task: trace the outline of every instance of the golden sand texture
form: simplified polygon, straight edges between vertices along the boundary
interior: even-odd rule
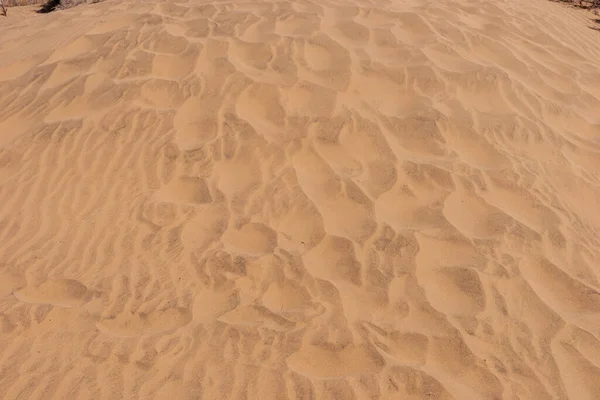
[[[189,1],[110,1],[46,15],[35,14],[32,8],[13,8],[0,23],[0,391],[2,399],[511,399],[600,399],[600,34],[589,28],[591,14],[542,0],[356,1]]]

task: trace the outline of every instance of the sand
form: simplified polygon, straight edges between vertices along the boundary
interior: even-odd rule
[[[30,7],[9,9],[9,18],[0,18],[0,392],[5,399],[600,399],[600,33],[591,30],[593,14],[543,0],[365,1],[192,1],[110,1],[40,16]]]

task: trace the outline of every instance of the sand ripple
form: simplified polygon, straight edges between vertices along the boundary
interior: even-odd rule
[[[597,211],[600,204],[600,36],[587,28],[590,15],[541,0],[366,1],[212,2],[189,0],[170,2],[118,0],[41,16],[19,8],[0,21],[0,391],[4,399],[88,398],[241,399],[600,399],[600,219]]]

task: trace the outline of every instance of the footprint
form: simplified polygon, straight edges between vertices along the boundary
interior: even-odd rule
[[[424,199],[406,191],[403,186],[396,184],[396,187],[382,194],[377,200],[375,204],[375,213],[378,219],[386,222],[396,230],[400,231],[405,230],[418,230],[436,228],[442,227],[447,224],[440,208],[437,204],[439,202],[428,199]],[[397,206],[402,203],[402,207]]]
[[[383,390],[383,394],[382,398],[397,398],[409,400],[421,400],[425,399],[446,400],[453,400],[457,398],[451,395],[443,384],[432,376],[418,369],[401,366],[392,366],[387,373],[387,397],[384,385]]]
[[[419,246],[419,252],[416,258],[417,265],[422,268],[452,267],[469,266],[481,270],[486,267],[486,259],[481,255],[476,247],[463,237],[446,236],[442,235],[437,236],[418,233],[416,236]]]
[[[162,310],[158,310],[148,313],[122,313],[114,318],[101,320],[96,324],[97,328],[102,332],[112,336],[121,337],[135,337],[145,335],[154,335],[173,331],[188,324],[192,319],[192,314],[189,309],[183,308],[173,307]]]
[[[309,40],[304,43],[304,58],[308,67],[316,71],[326,71],[336,65],[336,58],[334,53],[320,41],[316,40]],[[327,44],[327,40],[332,41],[329,38],[321,40]]]
[[[394,363],[399,363],[403,365],[418,367],[425,364],[427,356],[428,340],[427,336],[420,334],[386,330],[371,324],[364,324],[372,342],[378,350],[384,357],[392,359]]]
[[[12,271],[8,266],[4,265],[0,265],[1,272],[0,273],[0,298],[10,295],[16,291],[26,286],[26,281],[24,277],[16,271]]]
[[[156,54],[153,60],[150,61],[152,65],[152,74],[156,76],[174,80],[183,78],[193,72],[193,71],[199,52],[196,48],[191,47],[184,52],[184,53],[177,55]]]
[[[93,43],[88,36],[82,36],[65,46],[61,46],[51,54],[49,58],[45,62],[45,64],[50,64],[58,61],[62,61],[66,59],[72,59],[82,55],[89,54],[95,51],[96,49]]]
[[[73,65],[72,63],[62,62],[58,62],[52,72],[40,90],[41,91],[48,89],[52,89],[61,86],[67,86],[68,83],[72,82],[79,77],[77,73],[81,74],[81,68],[77,65]]]
[[[404,12],[402,13],[398,13],[396,19],[398,22],[391,30],[392,33],[404,43],[419,46],[431,40],[433,31],[428,22],[420,15],[414,12]]]
[[[281,104],[280,91],[277,86],[260,83],[254,83],[240,94],[237,100],[236,111],[239,117],[249,122],[256,131],[261,133],[269,139],[277,140],[281,137],[281,133],[284,128],[286,114],[284,109]]]
[[[364,48],[367,43],[368,43],[370,35],[370,30],[364,26],[351,20],[343,20],[336,23],[334,31],[336,34],[334,38],[347,47],[353,47]]]
[[[187,49],[189,44],[186,38],[172,35],[164,31],[158,31],[149,35],[148,39],[144,41],[140,46],[144,49],[156,53],[178,55],[183,53]]]
[[[439,43],[433,43],[426,46],[422,49],[423,54],[441,70],[460,73],[461,72],[467,72],[475,70],[479,67],[476,63],[470,61],[466,58],[464,58],[455,50],[450,46],[446,44],[438,42]]]
[[[321,117],[327,118],[333,114],[337,101],[337,93],[330,89],[305,81],[301,81],[296,84],[283,95],[286,110],[290,116],[307,116],[316,118]]]
[[[336,349],[331,349],[313,345],[305,344],[296,352],[287,359],[287,364],[290,369],[305,376],[320,379],[329,379],[346,378],[350,376],[363,376],[377,373],[383,368],[384,360],[372,349],[364,345],[359,345],[349,344],[340,350]]]
[[[488,186],[490,189],[482,194],[483,199],[491,205],[501,210],[509,216],[520,222],[524,225],[537,232],[543,232],[556,226],[559,220],[555,211],[548,207],[531,192],[524,189],[516,185],[506,184],[498,180],[489,179]]]
[[[216,106],[221,102],[218,98],[204,99],[196,97],[190,97],[180,106],[174,118],[173,125],[176,131],[175,138],[176,145],[182,150],[193,150],[198,149],[215,138],[217,136],[218,126]]]
[[[163,201],[148,201],[140,206],[137,217],[140,222],[154,230],[158,230],[162,227],[176,226],[181,224],[188,220],[193,213],[193,209],[187,210],[181,210],[182,207],[175,203]]]
[[[448,315],[459,315],[472,316],[484,310],[486,303],[485,293],[482,286],[481,281],[477,272],[466,268],[452,267],[450,268],[429,269],[419,268],[417,272],[419,280],[424,286],[426,295],[429,301],[434,308]]]
[[[375,230],[375,223],[373,219],[373,206],[368,198],[351,179],[339,177],[327,162],[312,148],[307,148],[295,155],[293,159],[294,166],[296,170],[298,182],[305,194],[315,205],[323,217],[325,230],[333,235],[347,237],[354,240],[361,241],[370,236]]]
[[[348,239],[340,237],[328,235],[313,249],[304,256],[304,261],[307,268],[311,275],[328,281],[348,283],[360,285],[362,280],[361,275],[361,265],[356,257],[353,243]]]
[[[145,82],[141,87],[141,93],[140,100],[149,106],[158,108],[173,109],[179,107],[184,101],[184,97],[179,82],[163,79],[155,79]]]
[[[152,65],[155,55],[151,53],[142,50],[138,50],[128,55],[119,71],[117,75],[118,79],[133,78],[140,78],[149,75],[152,71],[150,67]],[[90,84],[93,79],[94,75],[90,75],[87,79],[86,85],[89,90],[93,90],[94,85]]]
[[[235,229],[231,228],[226,231],[222,238],[223,242],[228,249],[235,252],[251,255],[262,255],[271,253],[277,245],[277,235],[271,228],[259,223],[250,223],[243,226],[239,229]]]
[[[163,14],[163,15],[175,18],[184,18],[189,11],[189,8],[184,6],[180,6],[176,4],[170,3],[164,3],[158,5],[158,15]]]
[[[479,133],[478,133],[471,127],[466,124],[459,124],[448,121],[443,121],[440,125],[444,136],[448,142],[450,147],[459,155],[462,161],[476,168],[487,170],[499,170],[510,167],[510,160],[503,155]]]
[[[212,199],[207,184],[204,178],[183,176],[175,179],[157,192],[157,198],[161,200],[176,203],[201,204],[211,203]]]
[[[447,220],[462,233],[469,238],[475,238],[484,239],[502,235],[512,221],[511,218],[498,209],[488,204],[480,198],[476,196],[456,191],[449,195],[444,202],[443,213]]]
[[[274,32],[283,37],[306,37],[318,30],[320,22],[320,18],[317,14],[301,13],[287,13],[277,19],[275,25]]]
[[[26,287],[16,292],[15,295],[20,301],[28,303],[45,304],[49,304],[62,307],[76,307],[81,305],[90,300],[93,294],[86,286],[75,280],[65,279],[60,280],[49,280],[36,287]]]
[[[187,249],[205,249],[213,243],[218,241],[227,228],[229,219],[229,211],[224,205],[211,204],[197,207],[195,216],[185,225],[181,233],[182,242]]]
[[[273,282],[264,294],[262,298],[262,302],[266,308],[276,313],[281,312],[302,312],[312,305],[311,297],[307,290],[302,286],[290,280],[284,280],[281,282]]]
[[[237,39],[232,39],[232,40],[229,46],[229,57],[233,64],[241,63],[244,67],[261,70],[265,70],[273,57],[273,54],[270,45],[266,43],[250,43]]]
[[[214,176],[217,187],[228,199],[242,199],[262,184],[262,173],[261,169],[260,156],[249,147],[243,146],[237,153],[234,158],[227,160],[223,160],[216,165]]]
[[[425,106],[425,100],[415,95],[406,86],[404,73],[400,71],[392,74],[388,69],[374,66],[362,68],[351,75],[346,97],[359,107],[363,107],[367,105],[377,111],[387,116],[399,116],[404,115],[410,110],[422,105]],[[368,138],[360,138],[363,140],[368,140]]]
[[[267,207],[273,229],[279,233],[278,242],[280,247],[290,250],[304,252],[312,248],[321,241],[325,234],[322,217],[318,210],[315,206],[295,183],[295,175],[292,171],[285,180],[273,182],[265,194],[270,200]]]
[[[200,323],[210,323],[214,322],[222,315],[235,308],[239,302],[238,292],[232,289],[219,292],[214,291],[216,290],[203,290],[195,295],[193,310],[193,321]]]
[[[600,312],[600,291],[569,274],[564,270],[568,265],[562,268],[542,257],[529,256],[522,259],[519,264],[519,268],[524,278],[542,300],[560,315],[568,320],[581,321],[588,319],[593,320],[596,329],[600,328],[598,321],[598,316]]]
[[[439,126],[446,119],[440,113],[433,109],[426,109],[422,111],[418,111],[407,117],[403,118],[389,117],[386,126],[394,141],[390,144],[402,153],[409,152],[412,157],[418,157],[424,159],[430,159],[447,158],[450,152],[445,139],[441,133]]]
[[[206,18],[199,18],[194,20],[186,21],[184,25],[188,28],[185,33],[185,36],[191,38],[203,38],[207,37],[210,33],[210,29],[209,20]]]
[[[219,317],[219,321],[232,325],[252,326],[257,327],[263,327],[278,331],[290,331],[295,327],[295,323],[279,315],[274,313],[262,306],[240,306]]]
[[[337,91],[345,91],[351,76],[349,65],[351,65],[350,55],[347,49],[334,40],[329,36],[323,33],[318,33],[311,37],[304,43],[303,50],[304,59],[299,62],[299,64],[308,68],[303,68],[310,77],[311,81],[324,87],[328,87]]]
[[[503,393],[502,382],[488,367],[477,361],[478,358],[467,345],[460,335],[445,336],[431,335],[429,339],[429,346],[427,362],[427,371],[436,371],[435,377],[441,377],[444,387],[458,399],[499,399],[498,393]],[[463,379],[468,379],[469,385],[463,384]]]

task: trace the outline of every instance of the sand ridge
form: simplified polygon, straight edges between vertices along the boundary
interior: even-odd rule
[[[375,1],[111,1],[41,16],[27,8],[10,10],[9,18],[0,20],[0,391],[5,399],[87,398],[446,399],[598,399],[600,395],[600,240],[600,119],[600,41],[587,26],[590,15],[542,0]]]

